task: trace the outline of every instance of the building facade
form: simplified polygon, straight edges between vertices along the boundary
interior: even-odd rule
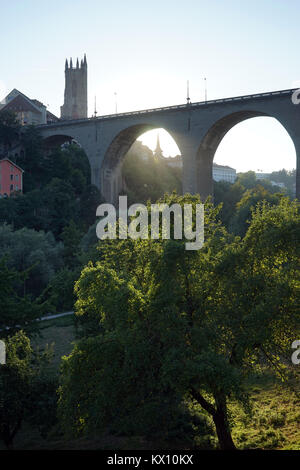
[[[260,172],[256,173],[255,173],[257,181],[258,180],[266,180],[270,182],[272,186],[277,186],[282,189],[285,189],[286,187],[286,185],[282,182],[275,182],[272,180],[271,179],[271,173],[267,173]]]
[[[70,64],[66,58],[65,67],[65,80],[64,103],[61,107],[61,119],[66,120],[88,118],[87,95],[87,65],[86,54],[80,64],[77,57],[76,67],[73,67],[72,58],[70,60]]]
[[[220,164],[213,163],[213,180],[218,182],[219,181],[226,181],[232,183],[234,183],[237,177],[236,172],[236,170],[228,166],[218,165]]]
[[[168,166],[175,168],[182,168],[183,166],[182,159],[181,155],[177,155],[174,157],[166,157],[165,160]]]
[[[48,111],[45,105],[39,101],[35,99],[31,99],[16,89],[14,89],[0,102],[0,112],[5,111],[10,111],[16,114],[17,119],[21,125],[31,125],[50,124],[59,121],[59,120],[55,115]]]
[[[0,197],[9,197],[13,193],[18,191],[22,192],[23,188],[23,170],[17,165],[13,162],[7,158],[3,158],[5,159],[0,160]]]
[[[236,172],[236,170],[228,166],[218,165],[220,164],[213,163],[213,180],[216,181],[226,181],[232,183],[234,183],[237,177]],[[182,156],[178,155],[174,157],[163,158],[166,161],[167,165],[176,168],[181,168],[183,167]]]

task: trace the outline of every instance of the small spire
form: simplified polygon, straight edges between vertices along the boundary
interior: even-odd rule
[[[157,133],[157,140],[156,149],[155,147],[154,155],[156,159],[163,158],[163,154],[160,144],[159,133]]]
[[[94,115],[95,119],[97,117],[97,113],[96,100],[96,95],[95,97],[95,102]]]
[[[69,69],[68,68],[68,61],[66,58],[65,65],[65,70]]]
[[[83,65],[83,59],[81,59],[81,63],[80,66],[82,69]]]
[[[189,94],[189,79],[187,82],[187,105],[191,104],[191,102]]]
[[[79,62],[77,57],[76,67],[78,70],[79,66]]]
[[[84,54],[84,65],[87,66],[86,54]]]
[[[70,58],[70,66],[71,70],[73,67],[72,62],[72,58]]]
[[[161,151],[160,143],[159,134],[158,132],[157,134],[157,138],[156,151]]]

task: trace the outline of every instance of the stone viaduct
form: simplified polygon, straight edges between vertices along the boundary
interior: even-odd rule
[[[296,180],[296,196],[300,200],[300,182],[299,178],[300,164],[300,104],[294,104],[292,100],[293,93],[300,97],[295,89],[284,90],[181,105],[84,119],[60,121],[52,124],[39,126],[42,135],[47,146],[55,146],[74,138],[85,151],[89,160],[91,169],[91,180],[100,190],[106,201],[113,203],[117,201],[118,193],[121,188],[121,171],[122,159],[136,139],[146,131],[157,128],[164,128],[174,139],[178,146],[183,157],[183,192],[192,194],[199,193],[202,199],[213,193],[212,164],[215,153],[220,143],[227,132],[237,124],[247,119],[259,116],[268,116],[277,119],[287,131],[295,146],[297,175]]]

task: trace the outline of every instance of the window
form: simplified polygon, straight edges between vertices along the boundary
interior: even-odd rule
[[[17,173],[15,176],[15,180],[18,181],[19,179],[19,175]]]
[[[10,179],[12,182],[13,178],[13,174],[10,175]]]
[[[13,185],[14,184],[10,185],[10,190],[13,191],[14,187]]]

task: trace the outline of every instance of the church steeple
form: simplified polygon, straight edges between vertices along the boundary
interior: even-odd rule
[[[163,154],[160,144],[159,133],[157,133],[157,142],[156,147],[154,151],[154,155],[155,159],[159,159],[164,158],[163,155]]]

